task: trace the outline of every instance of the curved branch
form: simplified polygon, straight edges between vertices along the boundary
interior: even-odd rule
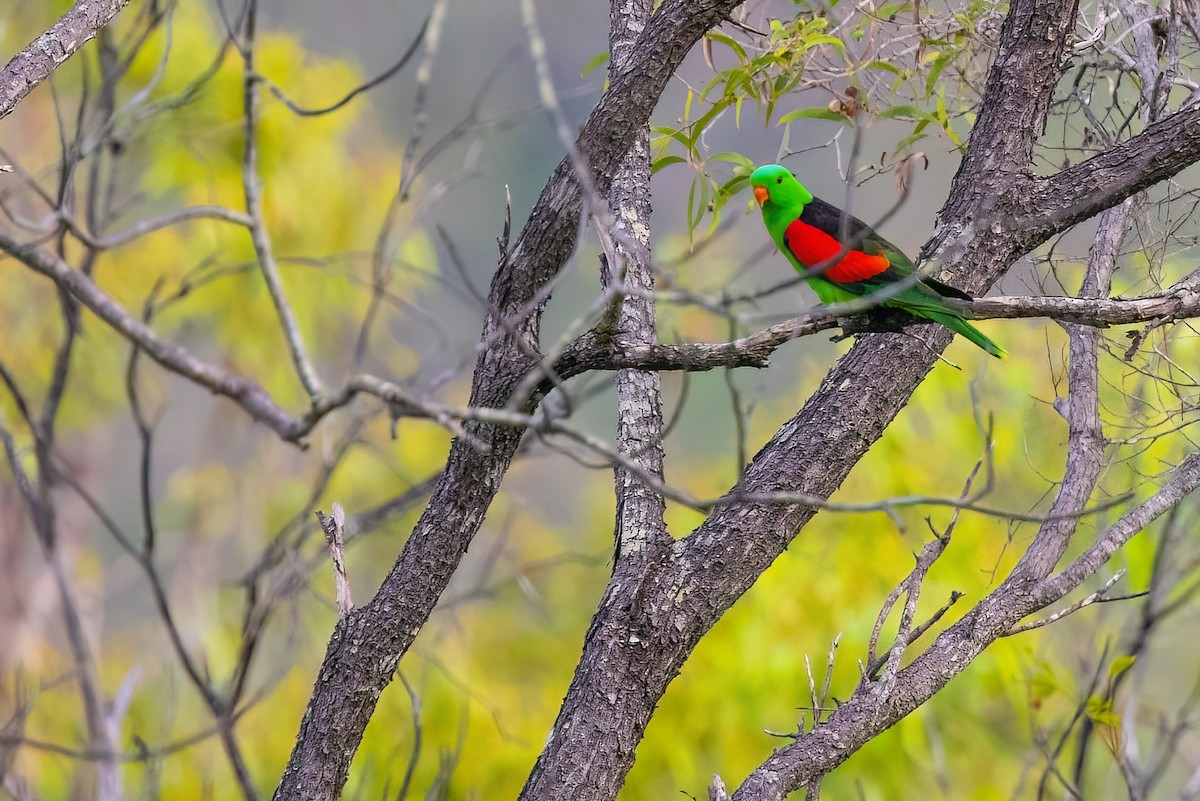
[[[221,221],[248,228],[254,223],[248,215],[219,205],[203,204],[183,208],[147,220],[141,221],[113,234],[100,237],[93,236],[72,217],[60,211],[59,217],[73,236],[90,248],[96,250],[106,250],[118,248],[131,243],[148,234],[185,222],[204,219]]]

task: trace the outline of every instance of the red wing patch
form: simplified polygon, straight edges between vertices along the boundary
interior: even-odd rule
[[[842,249],[841,245],[832,237],[819,229],[804,223],[797,219],[788,225],[784,235],[785,244],[800,263],[811,268],[833,259]],[[841,283],[852,283],[870,278],[888,269],[890,263],[884,255],[872,256],[857,250],[850,250],[840,261],[824,270],[821,275],[829,280]]]

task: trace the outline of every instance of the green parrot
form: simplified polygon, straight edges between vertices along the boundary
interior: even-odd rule
[[[749,176],[755,199],[761,207],[764,223],[772,239],[799,273],[809,275],[809,282],[821,301],[828,304],[858,299],[911,276],[914,270],[912,262],[897,248],[860,220],[815,197],[783,166],[771,164],[759,167]],[[993,356],[1003,358],[1007,352],[968,322],[957,308],[943,298],[973,300],[967,293],[929,277],[921,276],[915,283],[883,301],[882,306],[896,308],[943,325],[960,334]],[[840,239],[844,228],[849,240],[848,247]]]

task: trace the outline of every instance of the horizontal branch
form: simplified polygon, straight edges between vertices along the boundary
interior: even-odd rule
[[[840,321],[835,313],[827,313],[823,310],[815,310],[807,314],[781,322],[761,331],[732,341],[720,343],[642,344],[618,344],[593,330],[586,333],[565,349],[554,369],[555,374],[564,379],[579,375],[590,370],[611,370],[629,368],[674,371],[705,371],[719,368],[746,367],[764,368],[769,366],[769,357],[779,347],[792,340],[836,327]]]
[[[280,101],[291,111],[299,116],[322,116],[341,109],[359,95],[372,89],[387,81],[399,72],[409,61],[424,38],[430,23],[428,17],[415,35],[409,46],[395,64],[374,78],[353,88],[340,99],[326,106],[318,108],[304,108],[288,98],[281,88],[266,76],[261,74],[255,74],[254,79],[259,81]]]
[[[131,0],[79,0],[54,25],[13,57],[0,72],[0,120],[11,113],[22,99],[47,78],[85,43],[105,27]]]
[[[1187,278],[1167,290],[1161,295],[1124,300],[1068,297],[990,297],[978,299],[964,308],[965,315],[972,319],[1007,319],[1043,317],[1097,328],[1164,320],[1181,319],[1200,316],[1200,268]]]
[[[563,352],[553,372],[564,379],[592,370],[634,369],[697,372],[723,368],[768,368],[771,354],[787,342],[840,326],[847,327],[853,319],[853,333],[895,331],[894,310],[886,310],[890,318],[878,320],[884,325],[873,325],[871,313],[843,316],[841,309],[852,304],[815,307],[812,311],[735,340],[719,343],[619,344],[593,330],[582,335]],[[957,304],[967,318],[979,320],[994,319],[1046,318],[1098,328],[1200,316],[1200,268],[1159,295],[1123,300],[1049,296],[1002,296],[979,298],[970,303]],[[912,317],[910,325],[927,323]]]

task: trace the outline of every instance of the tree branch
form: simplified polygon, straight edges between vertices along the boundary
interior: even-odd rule
[[[633,369],[663,371],[701,371],[733,367],[768,368],[771,354],[787,342],[847,324],[850,319],[870,330],[872,318],[869,313],[843,317],[838,310],[838,306],[818,306],[805,314],[776,324],[750,335],[724,343],[631,344],[618,343],[594,330],[582,335],[566,348],[555,367],[556,374],[565,379],[593,370]],[[965,316],[971,319],[1018,319],[1042,317],[1095,328],[1150,322],[1185,319],[1200,316],[1200,268],[1159,294],[1131,299],[1088,298],[1043,296],[996,296],[979,298],[972,302],[958,304]],[[912,325],[924,325],[922,321],[912,317]]]
[[[1025,235],[1037,239],[1044,237],[1047,230],[1064,230],[1131,195],[1174,175],[1196,161],[1196,155],[1200,150],[1200,102],[1147,126],[1143,132],[1115,145],[1096,156],[1038,181],[1025,204],[1025,212],[1015,223],[1016,227],[1031,226]]]
[[[618,283],[635,291],[620,300],[614,337],[618,345],[654,345],[657,340],[651,244],[650,160],[648,127],[642,126],[617,172],[608,196],[614,229],[613,234],[600,237],[606,246],[601,268],[601,284],[607,289]],[[617,440],[618,452],[661,481],[664,467],[663,424],[660,376],[658,372],[626,369],[616,373],[616,390],[618,421]],[[613,469],[616,497],[616,550],[618,559],[650,546],[656,539],[661,546],[666,539],[664,498],[621,467]],[[651,0],[612,0],[610,7],[610,46],[613,69],[620,72],[631,60],[638,33],[643,29],[651,13]]]
[[[0,72],[0,120],[11,113],[22,99],[47,78],[85,43],[105,27],[131,0],[79,0],[54,25],[13,57]]]
[[[255,41],[257,18],[257,0],[248,0],[244,40],[241,48],[244,64],[243,89],[243,127],[244,143],[242,176],[247,215],[251,221],[249,232],[263,278],[278,316],[285,340],[299,379],[309,397],[313,408],[321,404],[323,397],[322,385],[306,346],[296,318],[285,294],[273,252],[265,220],[262,197],[261,179],[258,173],[258,155],[257,136],[259,112],[258,82],[255,73]]]

